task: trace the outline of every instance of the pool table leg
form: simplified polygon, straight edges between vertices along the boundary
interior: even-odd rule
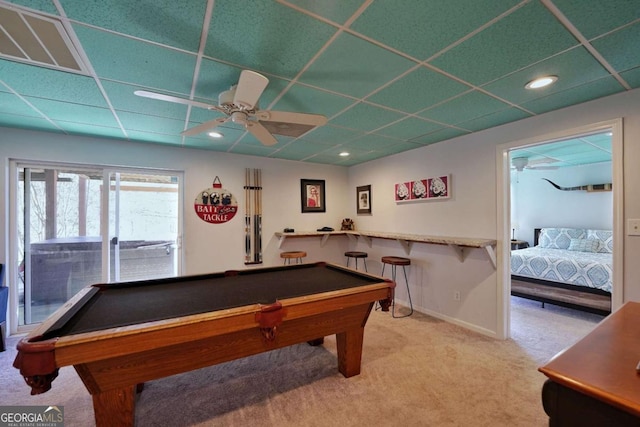
[[[96,423],[96,427],[127,426],[134,426],[135,418],[135,406],[136,384],[128,387],[100,392],[92,395]]]
[[[347,378],[360,374],[361,366],[361,361],[364,333],[364,327],[358,327],[336,334],[338,362],[339,371]]]

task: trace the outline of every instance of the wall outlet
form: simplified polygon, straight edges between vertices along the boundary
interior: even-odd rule
[[[634,236],[640,235],[640,219],[628,219],[627,235]]]
[[[454,297],[453,295],[454,301],[460,301],[461,297],[460,295],[460,291],[454,291]]]

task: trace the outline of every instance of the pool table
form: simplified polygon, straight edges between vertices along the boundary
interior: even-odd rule
[[[148,381],[303,342],[317,342],[325,336],[336,334],[338,369],[347,378],[360,373],[364,328],[374,303],[378,301],[384,310],[389,310],[395,285],[391,280],[324,262],[288,266],[268,267],[172,278],[88,286],[78,293],[36,329],[18,343],[18,353],[14,362],[34,394],[43,393],[50,389],[60,367],[73,365],[92,397],[97,425],[134,425],[136,387]]]

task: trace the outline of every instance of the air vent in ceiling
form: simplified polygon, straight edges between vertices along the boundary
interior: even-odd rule
[[[73,45],[61,22],[54,18],[41,15],[14,7],[4,5],[0,5],[0,57],[11,60],[67,71],[78,72],[88,74],[87,69],[83,64],[79,54]]]

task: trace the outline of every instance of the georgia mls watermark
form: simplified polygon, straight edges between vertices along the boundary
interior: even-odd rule
[[[64,406],[0,406],[0,427],[64,427]]]

